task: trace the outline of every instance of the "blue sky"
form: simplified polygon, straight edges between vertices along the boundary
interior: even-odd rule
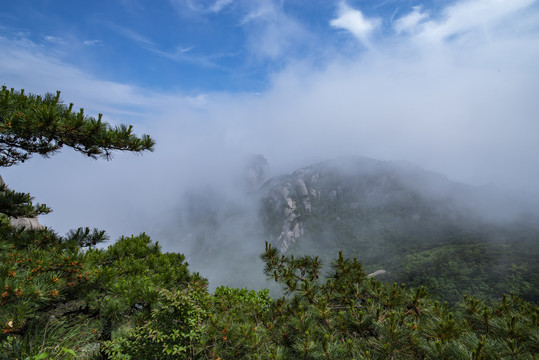
[[[347,57],[360,53],[362,48],[345,29],[330,25],[336,19],[342,6],[360,9],[367,22],[370,16],[377,25],[370,41],[383,40],[384,36],[391,35],[396,20],[410,12],[416,6],[421,6],[421,11],[438,17],[441,7],[449,1],[440,0],[421,3],[414,1],[351,1],[347,3],[323,0],[307,1],[258,1],[232,0],[190,1],[184,0],[136,1],[42,1],[22,0],[5,4],[0,15],[2,36],[12,41],[28,40],[40,50],[93,76],[111,81],[166,91],[179,90],[190,93],[213,91],[261,91],[266,90],[270,75],[296,61],[307,61],[313,65],[323,67],[339,55]]]
[[[34,93],[61,90],[63,99],[92,114],[103,113],[106,122],[134,124],[136,133],[149,133],[157,139],[156,152],[139,157],[120,153],[113,162],[93,162],[68,150],[50,159],[35,158],[26,164],[1,170],[8,185],[30,193],[56,210],[41,221],[66,232],[70,227],[86,225],[108,229],[114,235],[147,230],[154,219],[148,213],[165,215],[185,190],[195,185],[233,183],[246,156],[259,153],[265,155],[275,174],[339,155],[362,155],[384,160],[406,160],[454,179],[477,185],[489,183],[539,193],[539,6],[536,0],[433,0],[429,1],[293,0],[138,0],[79,1],[22,0],[5,2],[0,11],[0,83]]]

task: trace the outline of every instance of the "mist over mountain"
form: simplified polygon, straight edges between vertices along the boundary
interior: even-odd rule
[[[401,161],[380,161],[363,157],[342,157],[299,169],[291,174],[270,179],[261,189],[263,210],[261,214],[272,241],[284,252],[304,234],[306,228],[317,228],[318,224],[345,223],[353,218],[356,223],[355,228],[362,233],[369,229],[377,233],[383,229],[398,229],[405,234],[410,229],[429,228],[434,224],[447,226],[472,227],[480,223],[508,223],[533,219],[537,220],[539,199],[522,194],[488,187],[476,187],[449,180],[444,175],[424,170],[410,163]],[[371,220],[375,213],[378,229],[372,228]]]
[[[212,286],[227,285],[263,289],[271,285],[262,274],[262,263],[258,258],[266,240],[287,253],[319,255],[326,265],[342,250],[346,256],[358,257],[369,273],[383,268],[387,272],[379,278],[383,280],[426,285],[434,294],[452,301],[458,301],[464,293],[485,297],[499,296],[503,292],[513,291],[530,300],[537,301],[538,269],[535,259],[539,256],[539,200],[530,195],[502,190],[490,186],[477,187],[453,181],[442,175],[403,161],[381,161],[363,157],[342,157],[317,163],[264,181],[271,164],[260,154],[248,160],[244,172],[238,173],[236,181],[224,182],[235,186],[206,186],[186,191],[179,201],[174,219],[158,237],[169,240],[166,246],[186,254],[191,267],[210,279]]]

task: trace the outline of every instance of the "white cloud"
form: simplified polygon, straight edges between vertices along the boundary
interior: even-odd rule
[[[232,0],[216,0],[214,4],[213,5],[209,7],[208,11],[210,12],[217,13],[219,12],[227,6],[229,5],[234,1]]]
[[[194,16],[198,16],[206,14],[211,13],[215,14],[220,12],[224,9],[232,4],[235,0],[169,0],[169,2],[173,8],[175,8],[179,15],[183,17],[188,13],[190,17]]]
[[[281,60],[294,52],[300,47],[312,40],[308,31],[297,20],[283,12],[282,7],[271,0],[251,4],[247,13],[239,24],[244,27],[247,37],[246,45],[250,54],[256,58],[263,59]]]
[[[380,24],[380,19],[370,19],[365,17],[361,11],[352,8],[343,2],[339,7],[338,17],[330,21],[330,25],[334,27],[344,29],[350,32],[367,46],[370,44],[369,38],[371,34]]]
[[[414,6],[412,11],[408,14],[404,16],[397,19],[394,23],[394,28],[398,35],[399,34],[405,32],[411,32],[415,31],[420,23],[424,20],[428,18],[428,14],[422,11],[421,6]]]
[[[451,5],[444,9],[440,20],[432,20],[425,22],[421,32],[417,35],[419,40],[431,43],[439,43],[448,39],[456,35],[460,35],[473,30],[483,32],[496,25],[505,18],[527,7],[536,2],[536,0],[468,0],[466,1],[461,1]]]
[[[47,41],[47,42],[59,45],[64,45],[67,43],[65,39],[61,37],[51,36],[52,35],[48,35],[44,37],[45,41]]]
[[[100,40],[86,40],[82,43],[86,46],[102,46],[103,44],[104,43]]]
[[[239,25],[244,25],[261,18],[270,16],[275,15],[277,9],[272,1],[263,1],[251,4],[250,8],[247,13],[240,22]]]

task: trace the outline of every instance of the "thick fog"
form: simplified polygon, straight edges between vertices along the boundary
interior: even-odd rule
[[[344,4],[328,25],[349,35],[345,52],[333,52],[330,44],[321,58],[287,58],[284,66],[273,73],[265,90],[258,93],[189,93],[144,89],[126,84],[113,83],[85,73],[76,67],[63,63],[30,42],[15,42],[0,37],[0,77],[3,83],[37,93],[60,89],[64,99],[91,114],[104,113],[104,120],[113,123],[133,123],[135,132],[152,134],[157,143],[155,151],[141,156],[117,153],[112,162],[90,160],[69,150],[48,159],[35,158],[23,164],[1,170],[8,187],[33,194],[36,200],[53,208],[54,212],[39,219],[61,233],[78,226],[97,227],[108,231],[112,238],[143,232],[149,233],[168,250],[188,252],[192,243],[177,241],[188,236],[181,224],[188,210],[184,199],[194,193],[205,193],[223,203],[245,205],[244,174],[246,161],[252,154],[261,154],[269,161],[268,176],[283,174],[315,162],[343,155],[360,155],[382,160],[405,160],[427,169],[445,174],[451,179],[474,185],[489,184],[539,194],[539,12],[534,1],[456,1],[435,18],[418,7],[397,13],[393,19],[372,19]],[[264,244],[240,238],[232,241],[238,252],[260,253]],[[391,34],[378,37],[379,21],[392,21]],[[231,223],[239,237],[249,232],[247,224]],[[271,36],[261,24],[256,30]]]

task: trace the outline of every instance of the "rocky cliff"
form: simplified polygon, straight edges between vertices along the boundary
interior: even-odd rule
[[[321,222],[332,228],[353,228],[352,233],[362,232],[371,234],[383,231],[405,231],[411,228],[424,230],[434,228],[439,224],[446,226],[453,224],[465,225],[497,209],[504,209],[500,213],[506,215],[511,206],[492,194],[475,187],[452,181],[440,174],[424,170],[419,167],[406,162],[392,161],[382,161],[361,157],[342,157],[299,169],[288,175],[280,176],[269,180],[260,188],[261,200],[260,215],[269,238],[281,251],[285,251],[305,235],[308,226],[322,229]]]

